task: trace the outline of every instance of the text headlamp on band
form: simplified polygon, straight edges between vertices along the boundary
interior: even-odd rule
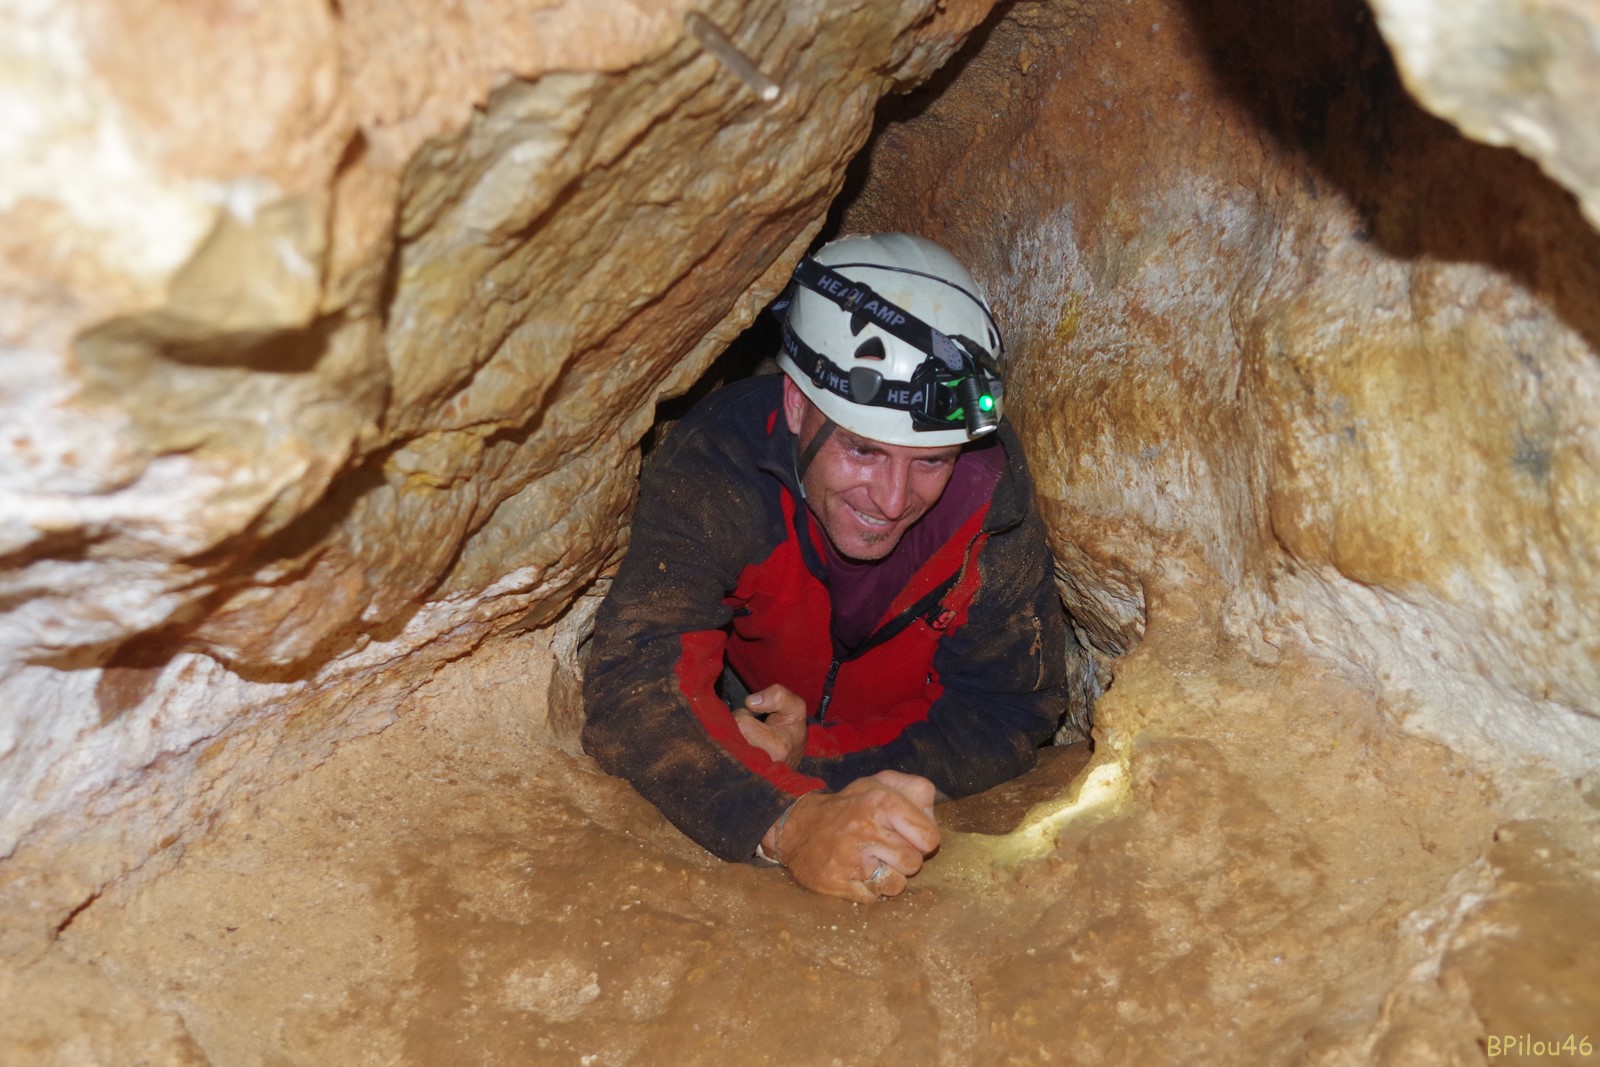
[[[786,353],[817,386],[855,403],[906,411],[916,431],[946,431],[963,422],[971,438],[991,433],[998,427],[999,372],[992,356],[979,344],[966,337],[947,335],[874,292],[869,286],[843,276],[808,256],[795,268],[794,281],[828,299],[851,315],[861,317],[928,356],[907,382],[885,379],[876,369],[860,367],[846,372],[825,355],[814,350],[795,334],[783,313],[790,301],[783,299],[772,308],[783,321],[783,342]],[[865,263],[851,265],[883,270],[904,269]],[[957,287],[989,315],[987,308],[972,294]]]

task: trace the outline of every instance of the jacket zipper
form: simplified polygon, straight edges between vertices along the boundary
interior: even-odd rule
[[[914,605],[900,615],[886,623],[871,635],[866,641],[847,657],[841,657],[836,649],[826,677],[815,722],[819,724],[823,723],[831,702],[833,687],[845,658],[852,659],[864,654],[878,644],[899,634],[906,626],[901,623],[924,613],[914,610],[918,605]],[[935,607],[943,610],[944,598],[961,584],[971,562],[973,545],[985,533],[981,529],[968,541],[962,564],[954,578],[940,593]],[[942,630],[944,626],[938,626],[930,618],[930,624]]]
[[[825,682],[822,696],[818,708],[816,720],[819,724],[823,722],[831,702],[832,690],[842,663],[837,657],[832,660]]]

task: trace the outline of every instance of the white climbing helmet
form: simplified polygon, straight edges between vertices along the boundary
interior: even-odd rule
[[[894,233],[837,239],[797,265],[790,291],[777,309],[783,322],[784,341],[778,364],[825,416],[853,433],[882,443],[926,447],[965,443],[996,429],[1000,413],[1000,381],[996,360],[1003,346],[988,303],[967,269],[942,246],[921,237]]]

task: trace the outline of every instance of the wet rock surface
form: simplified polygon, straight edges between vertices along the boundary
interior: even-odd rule
[[[1600,529],[1600,240],[1592,228],[1588,45],[1573,5],[1403,2],[1012,4],[921,94],[891,107],[833,222],[923,231],[968,259],[1009,324],[1008,409],[1028,445],[1068,604],[1101,686],[1093,760],[1067,749],[1021,782],[947,808],[948,841],[905,899],[865,909],[812,897],[777,872],[717,864],[576,751],[576,660],[625,532],[639,445],[662,398],[690,389],[818,232],[882,93],[929,76],[987,5],[708,8],[785,92],[770,105],[683,36],[680,5],[481,6],[461,20],[428,6],[24,5],[4,42],[27,149],[0,171],[0,704],[0,1059],[8,1064],[1152,1062],[1473,1063],[1536,1058],[1493,1038],[1600,1038],[1597,918]],[[1493,53],[1493,77],[1470,93],[1452,56]],[[1414,104],[1405,86],[1468,134],[1517,145],[1539,162],[1474,142]]]
[[[902,900],[864,907],[817,898],[776,872],[712,861],[621,783],[551,746],[530,688],[552,665],[525,641],[497,642],[439,672],[385,733],[352,741],[267,799],[232,812],[163,875],[116,886],[64,930],[51,959],[17,976],[128,1019],[156,1062],[526,1063],[888,1063],[1367,1062],[1396,1047],[1426,1048],[1436,1062],[1475,1062],[1490,1028],[1572,1028],[1593,1015],[1592,964],[1574,952],[1597,932],[1593,875],[1573,879],[1576,852],[1550,848],[1539,825],[1501,821],[1492,788],[1443,747],[1386,731],[1371,689],[1298,656],[1269,671],[1235,655],[1180,602],[1123,669],[1109,704],[1122,722],[1136,722],[1129,803],[1001,866],[972,862],[1001,852],[1004,837],[957,833]],[[1060,792],[1079,762],[1068,753],[1017,786],[1009,804],[985,797],[982,817],[1014,822],[1037,794]],[[68,1062],[67,1051],[98,1036],[65,1012],[30,1031],[27,1062]],[[100,1037],[99,1052],[71,1062],[122,1062]]]
[[[431,670],[502,628],[550,622],[615,559],[625,536],[639,453],[658,398],[684,391],[771,296],[820,224],[883,93],[926,77],[988,10],[988,4],[724,5],[706,13],[785,88],[767,103],[684,33],[685,4],[475,5],[469,18],[430,4],[302,4],[275,9],[159,3],[134,9],[87,2],[23,5],[6,13],[7,106],[20,122],[0,174],[5,252],[0,258],[0,447],[0,701],[7,715],[0,792],[0,890],[1,952],[36,952],[52,926],[97,890],[215,815],[231,796],[266,788],[344,739],[381,726]]]
[[[1589,774],[1600,742],[1600,634],[1586,605],[1600,596],[1600,304],[1600,240],[1568,193],[1516,153],[1471,142],[1408,98],[1369,11],[1351,0],[1274,7],[1139,0],[1114,6],[1026,5],[996,25],[935,98],[921,97],[884,124],[840,214],[845,229],[916,228],[952,245],[994,292],[1012,329],[1008,403],[1036,470],[1068,601],[1094,647],[1113,656],[1138,642],[1148,586],[1222,579],[1227,593],[1213,606],[1263,663],[1298,641],[1371,677],[1396,720],[1515,775],[1526,765]]]

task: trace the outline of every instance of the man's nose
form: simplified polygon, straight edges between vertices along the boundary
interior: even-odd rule
[[[909,464],[900,462],[890,462],[874,482],[872,499],[882,517],[893,520],[902,517],[906,508],[909,491]]]

